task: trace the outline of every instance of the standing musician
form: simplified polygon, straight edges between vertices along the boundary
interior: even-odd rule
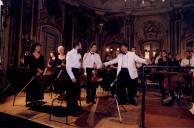
[[[83,68],[85,69],[85,73],[84,73],[87,77],[87,83],[86,90],[87,94],[86,99],[86,103],[95,103],[96,89],[98,77],[97,76],[97,69],[98,69],[102,67],[102,62],[99,54],[97,52],[96,54],[97,46],[95,43],[92,43],[90,49],[90,51],[84,55],[83,60]]]
[[[35,107],[39,106],[41,102],[39,101],[43,99],[43,94],[42,87],[40,85],[40,76],[42,75],[44,67],[44,58],[41,54],[41,45],[38,43],[33,43],[30,50],[31,53],[26,57],[25,58],[24,62],[29,68],[28,73],[30,78],[36,76],[35,78],[30,84],[27,88],[26,93],[26,101],[29,102],[30,102],[30,107]]]
[[[58,93],[62,94],[66,89],[65,84],[65,80],[66,80],[65,78],[67,77],[67,73],[65,67],[65,62],[66,60],[64,48],[62,45],[60,45],[57,50],[58,52],[58,56],[57,56],[53,65],[53,67],[55,67],[56,68],[55,72],[53,76],[53,80],[56,80],[55,86],[54,89],[55,87],[55,92]]]
[[[67,107],[69,111],[73,111],[73,112],[79,109],[78,103],[77,102],[80,97],[80,70],[82,58],[80,52],[82,48],[82,44],[78,41],[76,41],[73,45],[73,49],[67,53],[66,58],[66,68],[68,75],[69,76],[71,80],[69,86],[68,84],[67,97]]]
[[[108,62],[104,63],[105,66],[111,65],[117,63],[118,63],[117,72],[117,92],[118,100],[119,104],[126,104],[128,101],[130,104],[137,105],[137,103],[134,97],[135,95],[135,87],[134,81],[138,76],[138,75],[135,63],[137,62],[142,63],[148,64],[148,60],[143,59],[139,57],[133,52],[129,52],[128,49],[128,45],[126,44],[121,44],[121,53],[114,59]],[[129,89],[127,96],[126,93],[126,87],[128,91]]]

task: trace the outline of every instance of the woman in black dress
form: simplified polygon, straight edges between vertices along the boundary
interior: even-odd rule
[[[33,80],[27,88],[26,93],[26,102],[30,102],[30,107],[40,106],[40,100],[44,99],[43,98],[43,89],[42,91],[40,76],[42,75],[44,67],[44,58],[41,54],[40,52],[41,50],[41,45],[39,43],[35,43],[33,44],[32,44],[30,52],[31,52],[25,59],[25,64],[28,65],[29,68],[28,73],[30,79],[35,76],[36,76],[34,80]]]
[[[55,75],[56,82],[55,85],[55,92],[58,93],[63,94],[65,92],[66,88],[65,84],[66,82],[67,77],[66,79],[67,75],[68,76],[66,71],[65,64],[65,59],[66,61],[65,57],[65,53],[64,48],[63,46],[58,46],[58,55],[55,61],[55,65],[57,69],[56,68]]]

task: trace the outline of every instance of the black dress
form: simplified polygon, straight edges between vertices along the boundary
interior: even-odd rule
[[[41,84],[41,81],[39,76],[37,76],[30,84],[27,88],[26,91],[26,100],[27,102],[31,102],[41,100],[43,99],[43,92]],[[37,71],[38,68],[44,70],[44,58],[41,54],[39,58],[35,58],[32,54],[29,54],[25,59],[25,64],[29,66],[28,74],[29,78],[29,80],[34,76],[36,75]]]
[[[56,68],[54,75],[54,81],[55,79],[54,83],[55,93],[59,93],[61,94],[65,92],[67,88],[66,85],[66,84],[69,80],[70,79],[67,73],[65,66],[59,67],[56,66],[61,66],[63,62],[64,65],[65,63],[65,59],[62,60],[58,58],[57,57],[54,63],[54,64]],[[60,71],[62,71],[61,75],[59,76]]]

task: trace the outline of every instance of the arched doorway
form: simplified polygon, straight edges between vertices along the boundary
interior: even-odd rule
[[[48,62],[49,54],[50,51],[52,50],[56,51],[58,46],[58,45],[62,44],[62,35],[60,31],[53,27],[48,25],[45,25],[41,27],[40,40],[41,45],[42,43],[42,52],[45,58],[45,62]]]
[[[162,43],[161,42],[163,41],[155,40],[149,40],[145,41],[141,41],[140,43],[140,47],[142,52],[142,55],[146,58],[150,59],[151,57],[155,57],[155,56],[158,51],[158,50],[162,49]]]

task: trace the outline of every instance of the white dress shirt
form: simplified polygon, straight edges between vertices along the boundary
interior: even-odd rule
[[[122,54],[122,63],[121,68],[128,68],[128,58],[126,54]]]
[[[72,68],[80,68],[81,64],[81,57],[80,53],[78,53],[76,49],[73,49],[67,53],[66,58],[66,69],[68,74],[71,79],[75,79],[75,77],[72,71]]]
[[[184,58],[183,60],[182,58],[181,65],[181,66],[185,67],[183,66],[189,66],[187,65],[191,64],[191,59]]]
[[[192,68],[193,66],[194,68],[194,56],[193,54],[190,61],[192,61],[190,63]],[[194,69],[191,69],[191,72],[193,72],[193,77],[194,75]]]
[[[94,64],[94,62],[97,66],[97,68],[101,68],[102,67],[102,63],[101,58],[99,54],[95,53],[88,52],[87,54],[86,52],[83,58],[83,67],[85,70],[85,75],[86,73],[86,68],[93,68]]]
[[[155,64],[158,65],[158,61],[161,57],[162,56],[158,55],[155,60]]]

